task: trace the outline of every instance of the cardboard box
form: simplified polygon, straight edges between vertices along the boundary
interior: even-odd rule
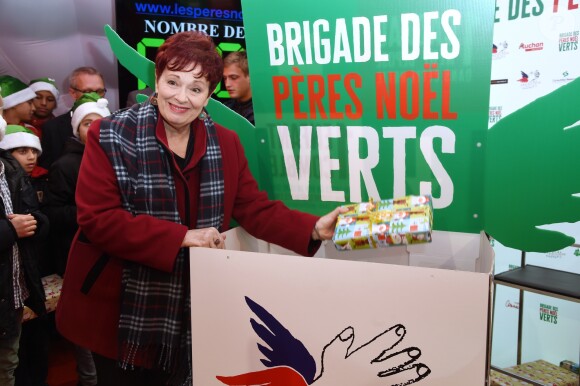
[[[578,386],[578,376],[570,371],[543,360],[539,360],[530,362],[508,368],[507,370],[514,373],[539,382],[548,384],[552,386]]]
[[[42,278],[41,279],[44,289],[46,299],[45,304],[47,312],[51,312],[55,311],[60,296],[62,285],[63,280],[58,274],[53,274]],[[29,308],[25,306],[24,309],[23,322],[33,319],[37,317],[36,313]]]
[[[578,386],[579,378],[577,374],[558,366],[543,360],[539,360],[526,363],[504,369],[509,372],[545,385],[554,386]],[[492,371],[491,386],[524,385],[529,385],[529,383],[524,382],[500,373]]]
[[[323,352],[329,344],[342,344],[336,338],[346,326],[351,326],[356,333],[351,351],[377,336],[377,332],[394,325],[404,325],[406,332],[404,339],[393,351],[415,346],[422,354],[416,362],[428,366],[434,376],[428,376],[419,383],[424,386],[485,385],[489,376],[489,339],[493,260],[493,251],[484,233],[474,234],[434,231],[432,243],[352,251],[338,251],[331,241],[325,242],[314,258],[297,257],[280,247],[254,238],[239,227],[227,233],[226,250],[199,248],[190,248],[192,308],[192,357],[199,369],[194,376],[194,384],[224,385],[216,380],[216,375],[230,376],[266,370],[262,360],[266,359],[257,344],[268,346],[251,327],[255,323],[265,323],[247,305],[245,299],[251,299],[264,308],[282,327],[305,346],[320,372]],[[328,367],[342,373],[340,380],[329,384],[369,384],[353,377],[359,367],[367,369],[369,363],[362,354],[352,356],[355,365]],[[378,381],[390,384],[406,384],[409,372],[404,372]],[[373,340],[373,344],[364,347],[377,349],[378,340]],[[379,364],[374,364],[373,374],[377,374]],[[343,349],[350,347],[347,340]]]
[[[427,243],[431,241],[431,233],[433,222],[433,212],[431,196],[406,196],[401,198],[352,204],[344,206],[348,211],[339,215],[333,240],[337,250],[347,250],[381,248],[406,244]]]
[[[560,367],[564,368],[574,373],[579,374],[580,374],[579,367],[578,363],[575,363],[569,360],[564,360],[560,362]]]

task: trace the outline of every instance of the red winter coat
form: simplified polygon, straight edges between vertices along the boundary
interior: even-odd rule
[[[171,272],[188,226],[162,220],[146,215],[133,216],[121,208],[121,200],[115,174],[108,158],[99,143],[99,120],[90,129],[79,175],[76,193],[77,217],[80,229],[90,244],[78,232],[71,248],[61,296],[56,313],[57,327],[61,334],[71,341],[106,357],[117,359],[121,280],[123,259],[137,262],[162,271]],[[224,177],[224,232],[233,218],[253,236],[279,245],[303,255],[313,255],[320,244],[311,240],[311,234],[318,217],[289,209],[281,201],[270,201],[264,192],[260,192],[256,182],[250,172],[239,137],[234,132],[215,124],[222,154]],[[194,153],[188,166],[181,173],[175,164],[173,175],[175,181],[179,212],[182,219],[187,218],[185,211],[189,208],[189,219],[197,219],[200,161],[206,149],[206,133],[202,123],[194,126]],[[86,296],[81,291],[81,286],[103,251],[114,257],[109,260]],[[167,141],[162,121],[158,118],[156,138],[167,148]],[[190,224],[189,229],[195,228],[195,224]]]

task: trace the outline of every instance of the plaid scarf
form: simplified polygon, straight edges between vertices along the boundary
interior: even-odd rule
[[[191,385],[191,343],[189,265],[185,248],[180,248],[173,273],[162,272],[137,263],[125,262],[123,273],[121,311],[119,324],[120,366],[125,369],[134,367],[135,363],[142,364],[147,368],[159,368],[172,374],[171,385]],[[150,101],[119,112],[101,121],[100,142],[114,168],[122,197],[122,207],[134,215],[147,214],[169,221],[180,223],[172,167],[172,157],[156,138],[158,110]],[[220,229],[223,222],[223,196],[224,188],[222,158],[215,127],[207,112],[204,122],[207,133],[207,146],[205,154],[201,161],[200,182],[200,205],[198,211],[197,228],[214,227]]]

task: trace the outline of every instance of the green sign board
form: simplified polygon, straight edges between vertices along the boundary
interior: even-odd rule
[[[440,230],[478,232],[482,229],[483,167],[488,114],[492,37],[495,1],[444,1],[366,2],[355,5],[348,1],[281,2],[272,8],[264,1],[242,1],[253,94],[257,133],[267,145],[260,148],[262,176],[271,176],[270,194],[295,208],[322,214],[343,203],[383,199],[413,194],[428,194],[433,196],[435,227]]]

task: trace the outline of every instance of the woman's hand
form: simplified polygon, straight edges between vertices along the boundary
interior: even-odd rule
[[[188,230],[185,236],[181,246],[184,247],[201,247],[221,249],[225,249],[225,242],[224,242],[226,238],[225,234],[221,234],[216,228],[213,227],[209,228],[196,229]]]
[[[12,214],[7,216],[10,221],[15,229],[17,234],[18,238],[22,238],[29,237],[34,235],[37,228],[37,220],[30,214]]]
[[[328,240],[332,239],[334,232],[338,215],[341,213],[345,213],[348,209],[344,207],[339,207],[331,212],[319,218],[315,225],[311,236],[313,240]]]

